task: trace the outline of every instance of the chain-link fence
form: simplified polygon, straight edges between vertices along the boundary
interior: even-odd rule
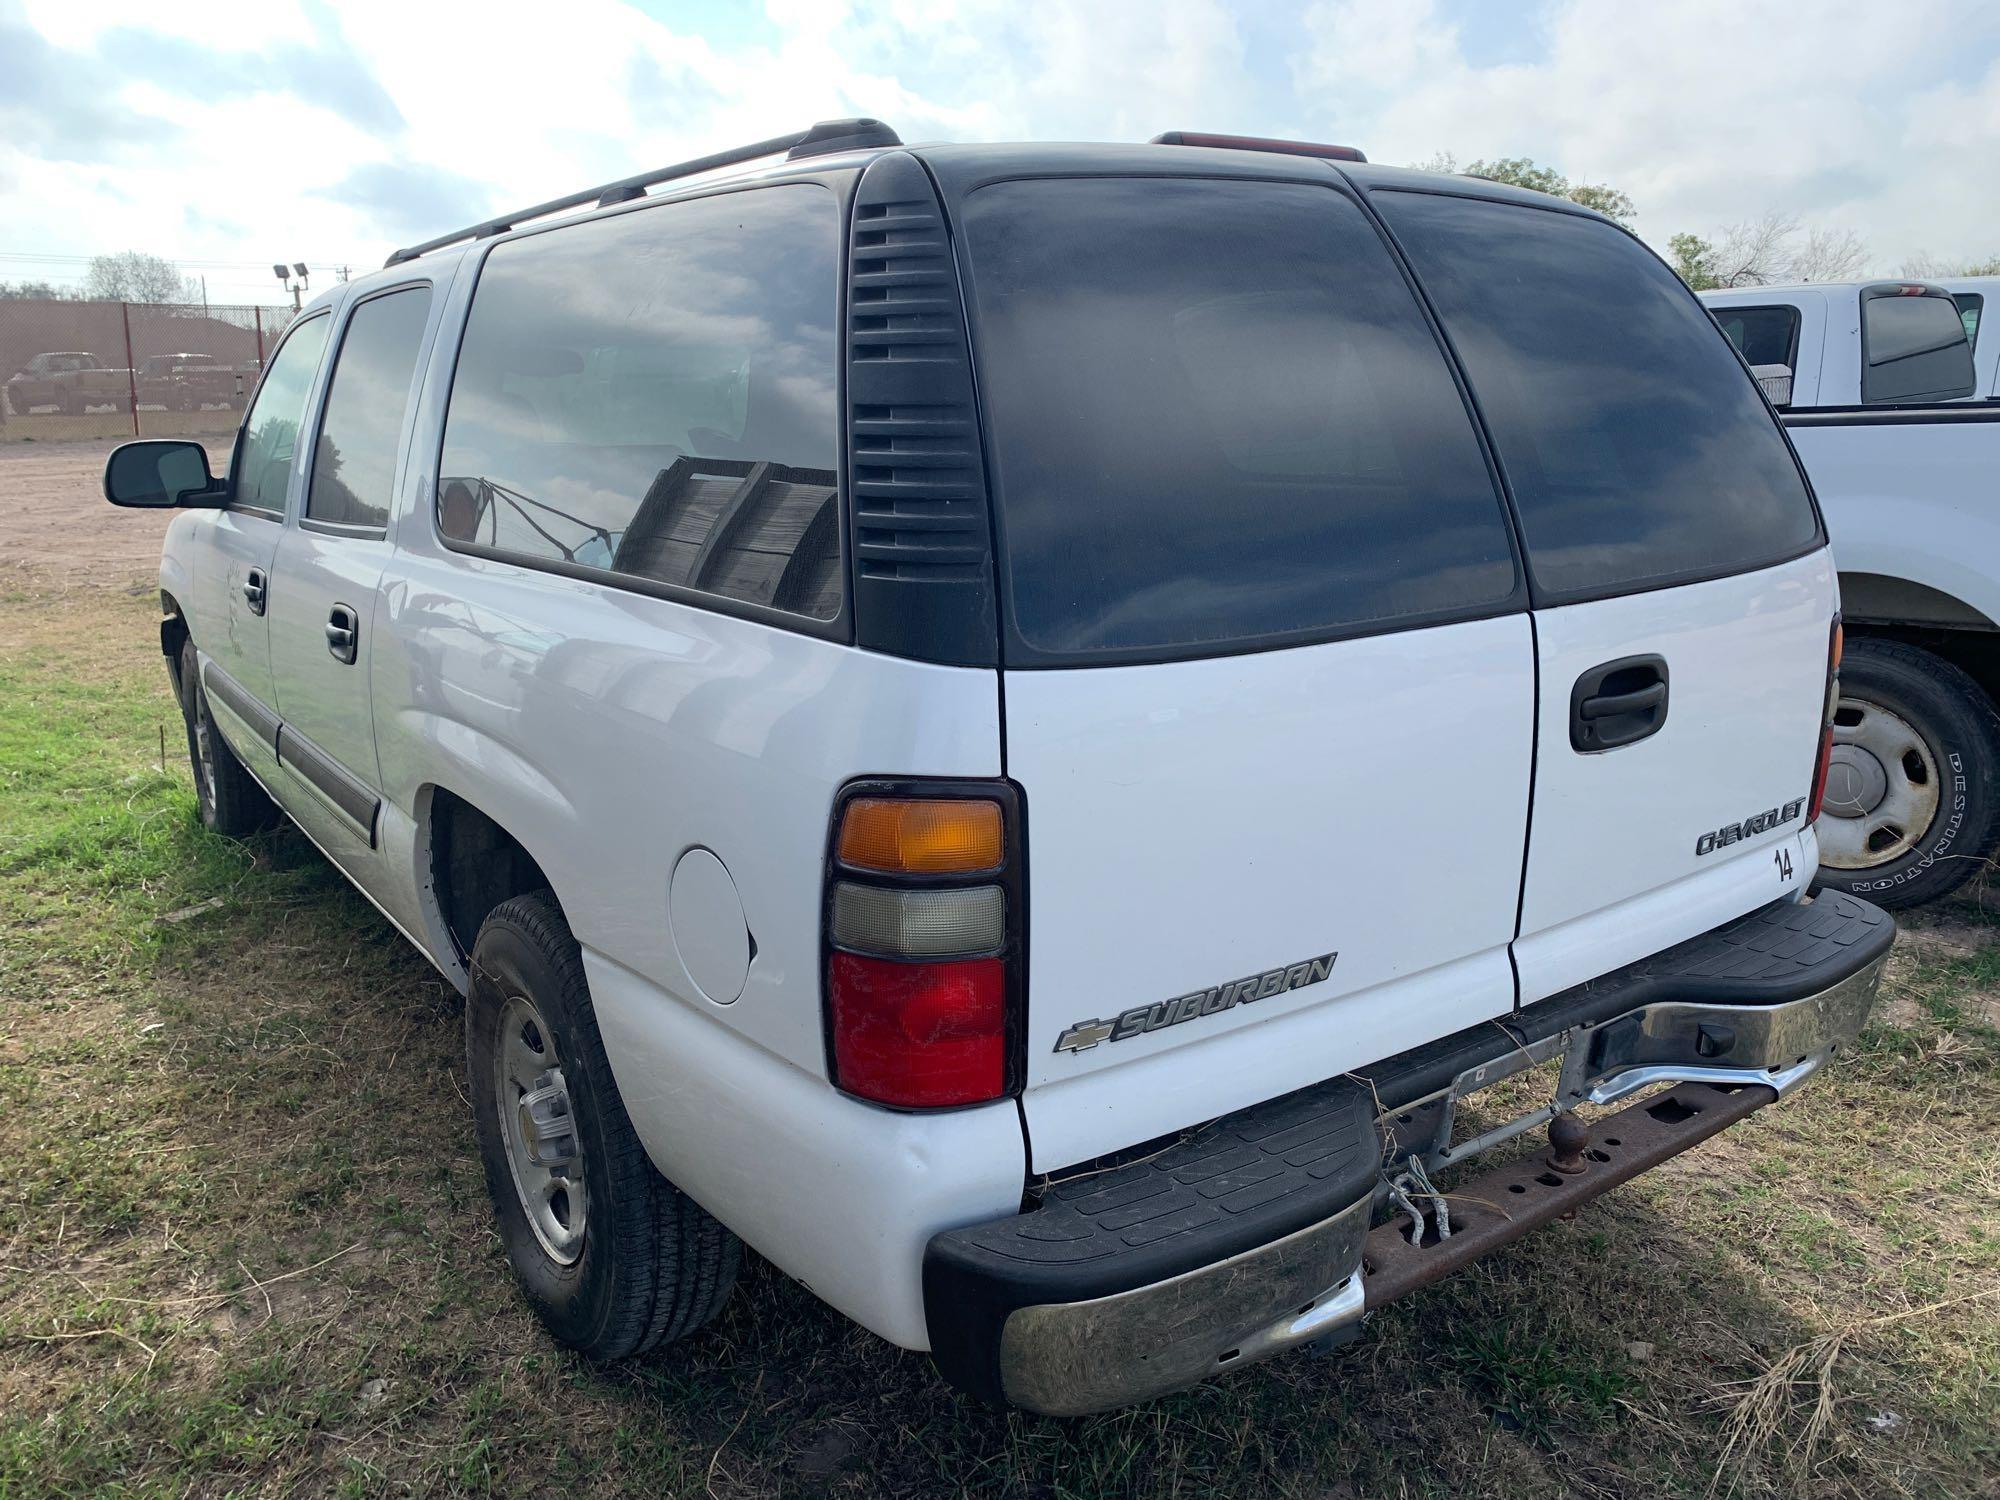
[[[189,305],[26,299],[0,301],[0,440],[211,434],[232,431],[278,338],[295,313],[290,307]]]

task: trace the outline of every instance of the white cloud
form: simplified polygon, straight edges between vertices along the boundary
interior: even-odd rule
[[[1678,229],[1712,230],[1771,208],[1863,236],[1885,270],[1919,249],[1952,258],[2000,251],[1986,184],[2000,155],[2000,15],[1979,0],[1907,0],[1892,16],[1861,0],[1679,0],[1651,5],[1555,0],[1504,14],[1453,0],[1293,0],[1250,8],[1212,0],[1120,0],[1024,6],[1017,0],[768,0],[766,23],[700,35],[691,11],[660,21],[619,0],[572,0],[561,8],[502,0],[473,9],[411,0],[351,0],[336,11],[291,0],[230,0],[179,9],[148,0],[0,0],[0,55],[11,23],[36,46],[21,84],[0,68],[0,251],[80,254],[137,246],[181,258],[261,264],[279,256],[371,264],[408,235],[436,183],[436,230],[468,202],[522,203],[835,115],[879,114],[909,138],[1141,139],[1171,127],[1347,140],[1381,161],[1530,155],[1577,178],[1612,182],[1638,201],[1641,231],[1660,243]],[[57,89],[89,88],[89,113],[59,117],[36,103]]]
[[[1977,0],[1904,0],[1890,26],[1874,0],[1829,0],[1807,8],[1782,0],[1686,0],[1645,6],[1562,0],[1538,12],[1544,54],[1537,62],[1476,66],[1428,3],[1405,7],[1382,0],[1338,0],[1310,12],[1311,50],[1300,71],[1300,87],[1372,87],[1367,149],[1378,160],[1413,161],[1445,149],[1461,158],[1529,155],[1580,179],[1609,181],[1632,195],[1641,210],[1637,228],[1660,244],[1678,229],[1709,230],[1771,210],[1795,214],[1809,226],[1852,228],[1887,266],[1919,247],[1964,256],[2000,243],[1991,208],[1946,163],[1962,154],[1982,157],[1989,176],[1996,156],[1991,100],[1983,101],[1925,86],[1971,47],[1992,56],[2000,26]],[[1931,140],[1916,147],[1908,133],[1928,127]]]

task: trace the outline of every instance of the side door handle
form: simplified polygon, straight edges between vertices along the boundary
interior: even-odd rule
[[[1664,659],[1656,654],[1622,658],[1596,666],[1578,677],[1570,699],[1570,742],[1578,753],[1597,753],[1631,744],[1657,733],[1667,720],[1669,701],[1669,671]]]
[[[330,654],[344,664],[353,664],[357,661],[359,638],[359,621],[357,612],[351,606],[337,603],[332,606],[324,631]]]
[[[264,570],[252,567],[246,570],[242,588],[243,595],[252,614],[261,616],[265,613],[267,596],[267,577]]]

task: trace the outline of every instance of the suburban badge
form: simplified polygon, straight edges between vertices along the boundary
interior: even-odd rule
[[[1240,1004],[1267,998],[1328,978],[1337,958],[1337,951],[1311,958],[1153,1004],[1134,1007],[1110,1019],[1092,1019],[1071,1024],[1061,1033],[1055,1045],[1055,1052],[1081,1052],[1108,1040],[1114,1042],[1227,1010]]]

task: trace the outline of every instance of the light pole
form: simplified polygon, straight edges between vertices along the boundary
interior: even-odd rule
[[[273,263],[275,277],[293,295],[295,314],[302,308],[302,292],[309,287],[308,269],[305,263],[294,263],[289,267],[282,263]],[[296,275],[296,286],[292,283]]]

